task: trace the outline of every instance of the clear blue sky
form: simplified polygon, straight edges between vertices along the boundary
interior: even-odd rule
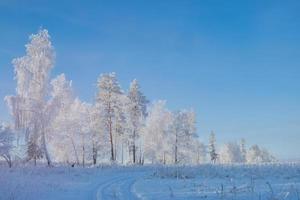
[[[170,109],[193,108],[197,111],[198,133],[201,139],[206,142],[210,130],[215,130],[219,144],[243,137],[250,143],[257,143],[266,147],[280,158],[300,158],[300,1],[253,0],[245,1],[238,0],[226,1],[221,0],[145,1],[79,1],[33,1],[1,0],[0,5],[0,98],[3,99],[6,94],[13,94],[15,85],[11,60],[24,54],[29,35],[36,32],[41,26],[48,29],[57,53],[56,65],[52,73],[53,77],[60,73],[65,73],[68,78],[73,80],[76,93],[83,100],[92,102],[96,89],[95,84],[99,73],[115,71],[118,76],[123,89],[127,89],[130,81],[135,78],[139,80],[145,94],[151,100],[166,99]],[[4,102],[0,100],[0,120],[9,120],[9,114]]]

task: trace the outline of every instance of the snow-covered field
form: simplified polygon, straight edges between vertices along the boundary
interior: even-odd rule
[[[267,165],[203,165],[196,167],[167,167],[161,166],[127,167],[108,167],[86,168],[56,167],[48,168],[43,166],[33,167],[18,167],[10,169],[5,166],[0,166],[0,200],[13,200],[24,199],[33,200],[37,199],[41,200],[80,199],[160,199],[164,200],[169,199],[259,199],[273,199],[271,200],[291,199],[300,200],[300,164],[269,164]]]

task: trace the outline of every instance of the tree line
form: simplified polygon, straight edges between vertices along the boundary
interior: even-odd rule
[[[174,111],[167,109],[165,101],[157,101],[150,103],[143,93],[137,80],[133,80],[130,84],[127,92],[122,89],[115,73],[101,74],[97,81],[97,94],[93,104],[84,102],[75,97],[72,86],[72,81],[68,81],[64,73],[51,80],[50,76],[55,60],[55,53],[47,30],[43,29],[30,36],[30,40],[26,46],[26,53],[23,57],[17,58],[12,61],[14,67],[16,84],[16,94],[4,97],[9,107],[13,120],[12,125],[0,125],[0,155],[12,166],[12,160],[19,160],[23,162],[45,160],[50,167],[54,163],[67,163],[80,165],[105,163],[132,164],[156,163],[167,164],[199,164],[205,162],[206,154],[210,156],[212,162],[221,162],[225,163],[236,162],[265,162],[271,160],[271,155],[257,146],[246,150],[235,143],[230,143],[221,148],[219,153],[217,153],[214,134],[212,133],[208,147],[201,143],[196,133],[196,115],[194,111],[185,109]]]

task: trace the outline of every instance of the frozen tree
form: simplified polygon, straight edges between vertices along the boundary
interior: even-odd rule
[[[201,143],[197,137],[190,139],[187,144],[188,144],[187,147],[189,148],[185,148],[184,153],[182,153],[182,149],[181,152],[182,155],[180,161],[182,162],[191,164],[196,165],[204,162],[206,154],[205,150],[205,146]]]
[[[265,162],[272,162],[276,161],[276,159],[267,149],[263,148],[261,149],[261,153],[262,161]]]
[[[50,41],[50,37],[47,30],[40,30],[37,34],[30,36],[30,41],[26,46],[26,55],[20,58],[13,59],[13,63],[15,70],[15,78],[17,82],[16,96],[8,96],[6,99],[10,108],[15,121],[15,128],[24,130],[23,132],[26,137],[28,152],[35,155],[32,156],[36,158],[41,151],[46,158],[49,166],[51,162],[47,147],[46,134],[46,130],[48,123],[47,116],[47,100],[49,75],[54,63],[54,51]]]
[[[194,152],[196,158],[196,162],[194,163],[198,164],[205,163],[206,161],[206,146],[201,142],[197,139],[195,139],[194,142],[195,149]]]
[[[275,160],[275,158],[266,150],[261,148],[257,145],[252,145],[247,152],[246,159],[247,163],[260,163],[271,162]]]
[[[27,156],[28,161],[29,160],[33,160],[34,161],[34,165],[38,164],[37,163],[37,160],[43,158],[43,152],[40,146],[38,145],[37,138],[38,137],[34,136],[33,137],[32,136],[28,142],[27,153],[28,158]]]
[[[92,145],[90,144],[91,140],[91,129],[89,123],[89,113],[90,105],[86,103],[81,101],[77,97],[71,105],[67,115],[67,121],[62,121],[65,128],[63,137],[66,142],[64,142],[65,148],[69,145],[69,151],[66,151],[67,158],[73,158],[73,163],[74,161],[78,164],[82,163],[82,166],[85,166],[86,161],[89,156],[88,151]],[[74,152],[72,157],[68,155],[70,152]]]
[[[88,157],[87,152],[88,147],[93,146],[90,145],[91,139],[91,130],[89,122],[90,119],[89,114],[89,105],[83,102],[82,103],[77,97],[71,104],[66,107],[63,107],[59,113],[56,117],[53,123],[53,130],[54,136],[51,141],[52,147],[52,151],[57,161],[65,161],[73,163],[85,165],[86,159]]]
[[[74,99],[73,91],[72,86],[72,81],[68,81],[65,76],[64,74],[61,74],[52,80],[51,81],[51,85],[52,89],[50,95],[51,95],[51,99],[49,103],[51,108],[51,110],[53,110],[57,112],[64,108],[71,103]]]
[[[111,161],[115,161],[116,160],[114,143],[114,135],[115,133],[114,128],[117,116],[117,112],[121,110],[120,105],[121,105],[120,98],[120,97],[123,93],[117,80],[115,73],[111,73],[107,74],[101,74],[98,80],[98,86],[99,90],[97,98],[97,106],[100,110],[101,117],[100,115],[100,117],[103,122],[105,131],[108,133],[109,137],[111,160]]]
[[[126,113],[127,105],[129,101],[126,95],[119,95],[118,101],[116,102],[117,106],[115,107],[113,123],[113,136],[114,144],[115,160],[121,160],[122,163],[124,163],[124,146],[126,142],[128,142],[128,132],[128,120],[127,122],[128,116]]]
[[[53,153],[53,157],[55,157],[57,161],[65,161],[78,164],[80,164],[80,159],[83,166],[87,159],[92,159],[95,165],[97,161],[98,151],[100,147],[102,124],[99,123],[99,110],[94,106],[85,103],[74,97],[72,86],[72,81],[67,81],[64,74],[61,74],[51,81],[52,90],[51,93],[51,99],[49,103],[53,117],[51,141],[51,149]]]
[[[88,152],[92,152],[89,150],[91,146],[91,128],[89,122],[89,110],[91,105],[88,104],[84,102],[76,101],[75,102],[75,106],[74,111],[77,110],[77,112],[73,114],[78,117],[75,118],[75,120],[76,124],[74,124],[77,129],[76,128],[77,131],[76,132],[78,136],[80,141],[79,146],[80,151],[81,149],[81,156],[82,166],[85,166],[86,160],[87,160],[89,156]]]
[[[65,161],[74,163],[79,164],[81,160],[83,167],[90,156],[89,151],[91,141],[92,143],[91,110],[91,105],[81,102],[78,98],[74,98],[71,81],[67,81],[64,74],[61,74],[51,81],[52,90],[51,93],[51,98],[49,102],[49,106],[51,115],[52,127],[52,134],[50,139],[51,149],[53,153],[53,157],[58,161]]]
[[[59,161],[68,160],[70,152],[71,152],[68,144],[71,142],[74,143],[73,138],[71,138],[72,134],[73,124],[73,119],[72,106],[75,100],[73,93],[72,85],[72,81],[66,80],[65,74],[61,74],[51,81],[51,98],[48,105],[49,109],[49,113],[51,113],[51,130],[52,134],[49,136],[50,140],[49,139],[50,145],[50,150],[52,153],[54,160]]]
[[[261,151],[258,145],[254,145],[250,147],[247,153],[247,163],[257,163],[262,162],[261,153]]]
[[[216,151],[216,141],[214,132],[213,131],[210,133],[209,140],[209,146],[208,144],[210,158],[213,163],[215,163],[218,157],[218,155]]]
[[[240,144],[240,149],[242,157],[242,161],[245,162],[246,160],[246,156],[247,152],[246,147],[246,143],[245,139],[241,139],[240,142],[239,146]]]
[[[0,157],[4,158],[4,160],[8,163],[9,167],[12,167],[12,157],[11,153],[13,148],[14,134],[12,130],[9,126],[3,125],[0,124]]]
[[[195,113],[191,111],[188,111],[184,110],[182,111],[177,111],[172,114],[173,116],[171,127],[172,140],[173,148],[174,162],[175,164],[179,163],[179,161],[184,159],[189,149],[189,145],[190,145],[193,138],[196,137],[195,117]]]
[[[161,100],[153,103],[151,107],[143,129],[144,141],[144,146],[145,158],[147,162],[154,163],[162,163],[166,164],[168,155],[170,157],[171,149],[169,132],[169,128],[171,123],[171,114],[165,107],[166,102]]]
[[[128,94],[129,103],[128,108],[129,114],[130,132],[129,136],[130,140],[130,148],[132,151],[132,159],[133,163],[136,163],[137,145],[137,141],[140,135],[140,132],[144,122],[144,118],[146,117],[146,107],[148,102],[143,94],[140,89],[140,87],[136,79],[131,82],[130,87]]]
[[[115,133],[116,131],[115,138],[116,142],[115,143],[115,151],[118,155],[118,159],[121,160],[121,163],[124,164],[124,162],[129,160],[130,154],[130,148],[129,150],[130,144],[130,130],[128,121],[129,117],[128,106],[129,100],[127,96],[126,95],[122,95],[121,97],[120,95],[120,102],[122,102],[119,109],[117,110],[115,124]]]
[[[220,150],[219,157],[219,161],[222,163],[242,163],[243,161],[243,156],[239,145],[235,142],[232,142],[224,144]]]
[[[99,109],[97,109],[95,105],[94,105],[90,107],[88,113],[89,111],[88,117],[89,115],[88,122],[90,127],[91,135],[90,133],[91,138],[92,152],[92,161],[95,166],[96,166],[100,148],[101,149],[104,149],[102,145],[103,140],[104,140],[103,136],[104,134],[102,129],[103,125],[101,120],[99,120],[100,112],[99,114]]]

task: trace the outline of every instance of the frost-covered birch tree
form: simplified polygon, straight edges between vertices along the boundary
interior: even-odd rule
[[[64,74],[61,74],[51,81],[51,88],[52,86],[51,94],[51,98],[49,102],[49,106],[52,118],[51,121],[51,131],[52,133],[50,137],[50,149],[52,153],[54,158],[57,162],[68,161],[72,160],[72,157],[75,143],[73,135],[74,114],[72,108],[75,98],[73,92],[72,85],[72,81],[67,80]],[[80,161],[76,155],[77,161],[78,162]],[[77,155],[77,150],[75,154]]]
[[[173,113],[173,118],[171,128],[172,140],[174,159],[174,163],[176,164],[184,160],[184,158],[188,153],[189,149],[189,145],[190,145],[192,140],[196,137],[195,114],[194,112],[190,111],[182,110],[184,111],[177,111]]]
[[[50,165],[51,161],[47,146],[46,135],[46,131],[48,124],[47,115],[46,117],[48,88],[50,71],[54,64],[55,53],[47,30],[43,29],[36,34],[30,35],[30,41],[26,46],[26,55],[22,57],[14,59],[12,63],[13,63],[15,71],[15,79],[17,82],[16,95],[6,97],[9,106],[15,122],[15,128],[20,130],[21,129],[26,138],[28,157],[30,159],[38,157],[40,153],[46,157],[48,165]]]
[[[114,144],[115,160],[121,160],[122,163],[124,163],[124,145],[128,139],[127,134],[129,130],[128,129],[129,125],[128,124],[128,118],[126,114],[126,106],[128,103],[128,99],[126,95],[120,95],[119,98],[118,102],[118,106],[116,106],[115,113],[113,129],[114,135]]]
[[[132,154],[132,162],[136,164],[137,146],[137,140],[138,140],[140,136],[140,132],[144,123],[144,120],[147,114],[146,111],[148,102],[143,94],[140,89],[140,87],[136,79],[131,82],[128,94],[129,104],[128,103],[129,118],[128,122],[131,124],[129,125],[130,129],[129,135],[130,141],[130,147]],[[141,148],[141,146],[138,147]]]
[[[149,113],[145,123],[145,127],[143,128],[144,142],[144,148],[145,158],[147,162],[154,163],[162,163],[166,164],[169,157],[169,161],[171,161],[170,155],[171,153],[170,133],[169,130],[172,120],[171,116],[171,112],[167,110],[165,106],[166,102],[161,100],[153,103],[149,110]]]
[[[98,157],[100,153],[99,151],[104,149],[105,144],[104,146],[103,142],[105,137],[104,136],[104,132],[102,128],[103,126],[101,119],[99,119],[100,114],[100,110],[94,105],[93,105],[89,107],[88,112],[89,112],[88,117],[88,125],[89,123],[91,134],[90,132],[90,137],[92,149],[92,161],[93,165],[96,165],[97,163]]]

